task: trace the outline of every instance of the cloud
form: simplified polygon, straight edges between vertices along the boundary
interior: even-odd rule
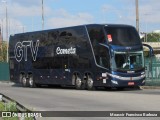
[[[114,6],[116,5],[113,5],[109,4],[111,5],[105,4],[104,3],[101,7],[101,14],[104,14],[102,15],[103,17],[103,22],[111,23],[116,24],[132,24],[133,20],[134,19],[130,19],[132,18],[136,15],[133,14],[133,9],[129,7],[128,7],[129,5],[125,7],[126,8],[116,7]],[[120,1],[122,0],[118,0]],[[126,2],[127,4],[127,1]]]
[[[160,7],[160,1],[158,4],[158,1],[156,5],[154,2],[149,3],[151,4],[140,5],[140,9],[138,10],[140,10],[140,14],[142,21],[147,22],[152,24],[153,23],[159,23],[160,25],[160,16],[159,12],[160,10],[159,5]]]
[[[10,18],[12,19],[8,19],[8,35],[10,36],[12,34],[19,33],[23,32],[23,28],[25,32],[25,26],[22,24],[24,23],[22,23],[16,19]],[[2,29],[3,33],[3,37],[5,41],[6,39],[6,20],[5,19],[1,19],[0,22]]]
[[[9,27],[9,34],[13,34],[25,32],[26,30],[26,26],[24,26],[24,24],[20,21],[16,19],[12,19],[14,18],[8,20],[10,21],[8,21]]]
[[[88,13],[82,13],[72,14],[63,9],[59,9],[61,10],[57,10],[55,13],[55,16],[54,17],[49,19],[47,22],[47,27],[50,28],[56,28],[63,27],[72,26],[91,23],[93,22],[93,16]]]
[[[94,9],[93,11],[89,10],[84,12],[79,11],[79,9],[75,11],[73,10],[77,8],[75,8],[61,9],[57,7],[52,8],[53,4],[54,6],[57,1],[57,4],[64,3],[60,0],[44,0],[44,5],[45,27],[46,29],[51,28],[63,27],[76,25],[92,23],[102,23],[100,22],[111,23],[130,24],[135,26],[136,21],[135,18],[135,0],[114,0],[108,4],[108,2],[106,2],[102,4],[97,4],[100,9]],[[32,25],[35,31],[41,29],[41,17],[42,13],[41,8],[41,0],[7,0],[8,6],[8,13],[9,19],[14,19],[15,23],[14,22],[10,23],[15,25],[16,21],[26,26],[26,29],[29,31],[33,30]],[[148,30],[153,26],[155,26],[160,29],[160,13],[159,15],[160,7],[159,9],[160,4],[159,0],[139,0],[139,8],[140,26],[143,29],[145,29],[146,22],[148,26]],[[0,4],[0,17],[3,18],[5,17],[5,8],[3,4]]]
[[[120,0],[116,0],[116,3],[119,4],[121,1],[121,5],[117,7],[117,5],[113,4],[103,4],[101,7],[101,14],[105,14],[103,16],[105,17],[105,21],[113,23],[115,23],[130,24],[135,26],[136,24],[136,12],[135,7],[136,9],[135,2],[136,1]],[[160,7],[159,9],[160,4],[159,0],[139,0],[139,16],[140,28],[142,31],[146,31],[146,25],[147,27],[147,31],[153,31],[155,29],[160,29],[160,13],[159,15]],[[115,3],[115,0],[113,0],[114,1]]]
[[[33,6],[41,6],[42,4],[42,0],[10,0],[12,4],[14,3],[19,4],[19,5],[28,7]],[[54,3],[52,2],[60,1],[58,0],[43,0],[43,3],[45,6],[46,2]]]
[[[41,6],[31,6],[28,8],[27,6],[23,6],[19,4],[15,3],[11,5],[13,6],[11,7],[9,7],[9,12],[11,16],[16,17],[14,16],[19,17],[26,17],[35,16],[39,16],[43,13],[42,12]],[[52,9],[48,7],[45,7],[44,9],[45,15],[47,15],[51,14]]]
[[[41,4],[41,0],[11,0],[12,5],[14,3],[21,5],[19,6],[28,6],[26,7],[33,6],[40,6]]]
[[[20,24],[19,26],[26,26],[25,28],[26,30],[24,31],[29,31],[36,30],[36,31],[41,29],[41,19],[42,11],[41,6],[37,5],[40,4],[40,3],[34,0],[31,2],[22,0],[15,0],[15,2],[12,1],[12,3],[8,4],[9,8],[8,6],[9,19],[14,19],[13,22],[10,23],[10,26],[15,26],[15,24]],[[73,14],[64,9],[53,9],[48,6],[45,6],[44,8],[45,26],[46,29],[51,28],[63,27],[77,25],[91,23],[93,20],[93,16],[90,14],[86,12],[81,12]],[[11,27],[11,31],[14,31],[14,27]],[[21,29],[20,27],[17,29]],[[4,10],[1,8],[0,8],[0,9]],[[30,4],[30,8],[29,6]],[[23,25],[22,23],[23,21]],[[19,23],[18,22],[19,20]]]

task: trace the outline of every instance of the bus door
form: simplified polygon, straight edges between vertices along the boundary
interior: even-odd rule
[[[69,82],[68,77],[70,72],[69,65],[69,59],[68,55],[64,55],[62,61],[62,79],[64,84],[68,84]]]
[[[69,71],[68,66],[68,55],[58,55],[60,56],[55,56],[52,61],[52,70],[51,68],[50,73],[54,81],[54,83],[59,84],[66,84],[67,82],[68,75]]]

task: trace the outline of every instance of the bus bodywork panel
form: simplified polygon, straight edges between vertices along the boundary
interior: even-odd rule
[[[132,44],[126,45],[124,41],[118,44],[115,44],[114,40],[118,40],[114,37],[116,36],[111,28],[116,26],[114,25],[100,25],[96,24],[94,25],[89,25],[79,26],[57,29],[41,31],[17,34],[10,37],[9,47],[10,65],[10,77],[11,81],[16,82],[21,82],[21,77],[25,75],[28,80],[31,74],[32,75],[35,83],[38,84],[44,84],[51,85],[49,84],[71,85],[75,85],[75,82],[73,82],[73,74],[78,75],[80,79],[86,80],[90,75],[94,81],[93,86],[114,86],[118,87],[125,86],[136,86],[143,85],[145,77],[144,70],[143,61],[142,45],[140,41],[133,45]],[[127,69],[120,69],[117,64],[118,59],[122,59],[121,61],[125,62],[129,61]],[[140,62],[138,69],[135,68],[139,64],[135,64],[132,69],[130,60],[135,59]],[[133,27],[125,25],[117,25],[121,28],[134,29]],[[125,30],[122,32],[118,30],[117,34],[124,34]],[[138,37],[134,37],[134,39],[138,39]],[[107,31],[109,28],[110,32]],[[120,37],[124,38],[123,36]],[[129,39],[129,37],[126,38]]]

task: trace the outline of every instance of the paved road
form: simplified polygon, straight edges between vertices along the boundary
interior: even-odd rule
[[[0,93],[4,94],[9,97],[24,105],[26,107],[33,110],[42,111],[160,111],[160,90],[156,89],[152,90],[151,89],[139,90],[133,90],[127,89],[122,91],[112,90],[107,91],[102,89],[97,91],[77,90],[70,88],[25,88],[6,83],[0,83]],[[94,120],[108,120],[108,118],[92,118]],[[78,118],[78,120],[90,120],[91,118]],[[136,118],[136,120],[139,119],[149,120],[152,118]],[[123,119],[121,118],[109,118],[112,120],[118,120]],[[64,118],[66,120],[73,120],[76,118]],[[128,120],[129,118],[122,118],[125,120]],[[158,120],[160,118],[153,118],[153,120],[157,119]],[[58,119],[59,120],[63,120],[63,118],[59,118]],[[51,119],[54,120],[58,120],[56,119],[58,118]],[[135,118],[131,118],[129,119],[133,120]]]

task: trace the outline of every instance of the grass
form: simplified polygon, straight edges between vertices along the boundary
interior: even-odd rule
[[[3,102],[0,102],[0,111],[3,111],[5,109],[4,104]]]
[[[17,108],[16,107],[16,103],[15,102],[3,103],[5,102],[0,102],[0,111],[5,112],[5,111],[9,112],[7,111],[14,112],[18,112]],[[3,117],[2,120],[19,120],[19,118],[17,117]],[[31,118],[26,118],[23,120],[33,120],[33,118],[29,117]]]

